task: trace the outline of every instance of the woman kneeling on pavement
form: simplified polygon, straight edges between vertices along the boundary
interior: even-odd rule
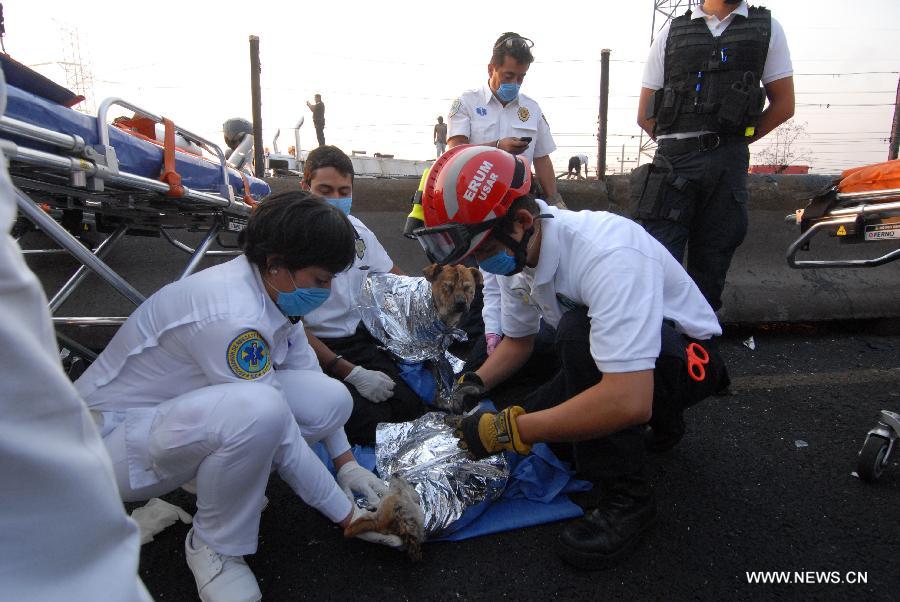
[[[256,552],[265,490],[271,472],[275,470],[302,500],[345,528],[359,511],[351,501],[352,492],[365,494],[374,507],[386,490],[382,481],[354,461],[343,427],[352,410],[352,399],[344,384],[323,374],[298,319],[326,301],[333,277],[353,264],[355,236],[351,224],[341,211],[308,193],[296,191],[273,196],[258,205],[240,239],[245,254],[164,287],[139,306],[76,385],[91,410],[113,462],[118,487],[124,502],[137,502],[164,495],[194,480],[198,507],[185,542],[186,558],[203,601],[248,601],[261,599],[260,588],[242,556]],[[335,479],[309,446],[322,441],[338,471]],[[398,538],[367,533],[363,539],[399,548]]]

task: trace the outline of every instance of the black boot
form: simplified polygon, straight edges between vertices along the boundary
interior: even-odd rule
[[[625,479],[607,484],[596,508],[590,511],[582,518],[566,526],[561,533],[559,544],[559,552],[564,561],[586,570],[601,570],[616,565],[637,542],[641,534],[656,521],[656,502],[651,488],[641,479]]]

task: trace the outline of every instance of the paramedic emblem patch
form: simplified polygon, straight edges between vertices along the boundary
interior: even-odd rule
[[[365,241],[361,238],[357,237],[355,243],[356,255],[358,259],[362,259],[365,255],[366,247]]]
[[[227,362],[232,372],[241,379],[254,380],[266,374],[271,366],[268,344],[256,330],[248,330],[236,337],[229,345],[227,352]]]
[[[519,107],[517,114],[519,119],[523,122],[527,122],[530,116],[529,110],[525,107]]]
[[[449,112],[448,117],[452,117],[456,115],[459,111],[461,107],[461,100],[458,98],[453,101]]]

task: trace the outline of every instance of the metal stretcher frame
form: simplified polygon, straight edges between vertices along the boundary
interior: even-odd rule
[[[68,253],[82,265],[49,301],[51,314],[55,313],[83,281],[89,272],[93,272],[137,307],[146,298],[103,260],[132,228],[141,230],[156,229],[171,244],[190,256],[179,278],[190,276],[205,257],[239,255],[238,250],[210,250],[211,245],[223,231],[240,231],[253,209],[244,199],[236,198],[229,180],[229,168],[224,154],[219,146],[169,121],[169,128],[199,145],[217,159],[222,178],[217,192],[200,191],[183,185],[175,196],[169,183],[121,171],[109,134],[108,113],[111,107],[119,106],[159,123],[165,119],[120,98],[107,98],[100,106],[96,121],[98,144],[90,146],[78,135],[58,132],[6,116],[6,87],[0,74],[0,148],[9,160],[11,176],[16,187],[16,200],[19,211],[62,249],[25,250],[24,254]],[[42,200],[58,209],[78,209],[89,215],[110,215],[122,221],[93,251],[88,248],[39,205]],[[95,326],[117,326],[125,322],[126,317],[54,317],[54,325]],[[169,229],[205,231],[207,236],[194,248],[172,238]],[[60,333],[61,344],[91,359],[94,353]],[[56,149],[60,154],[29,148],[10,140],[6,136],[33,141]],[[22,189],[38,192],[37,201]]]
[[[796,253],[803,248],[812,237],[822,230],[841,226],[857,224],[863,218],[900,216],[900,189],[887,189],[885,190],[848,193],[838,193],[836,198],[839,203],[859,203],[851,206],[844,206],[830,210],[826,215],[815,220],[803,234],[789,246],[786,257],[788,265],[793,268],[803,269],[814,268],[875,267],[900,259],[900,248],[871,259],[843,260],[796,260]]]

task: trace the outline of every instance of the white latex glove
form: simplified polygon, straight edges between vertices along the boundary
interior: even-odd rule
[[[388,486],[372,472],[362,467],[355,461],[351,461],[341,466],[336,475],[337,483],[355,506],[355,498],[353,492],[363,494],[370,506],[377,507],[381,499],[388,491]]]
[[[192,522],[192,516],[181,508],[157,498],[153,498],[145,505],[132,511],[131,516],[139,525],[141,534],[141,545],[153,541],[154,535],[159,533],[179,520],[187,525]]]
[[[401,550],[404,548],[402,541],[398,536],[379,533],[374,531],[357,534],[356,538],[372,543],[384,545],[394,549]],[[351,519],[351,524],[362,518],[373,516],[375,513],[359,508],[354,503],[353,512]]]
[[[354,386],[362,396],[371,401],[377,403],[384,401],[392,396],[395,385],[395,382],[388,376],[382,372],[367,369],[357,365],[344,379],[344,381]]]

